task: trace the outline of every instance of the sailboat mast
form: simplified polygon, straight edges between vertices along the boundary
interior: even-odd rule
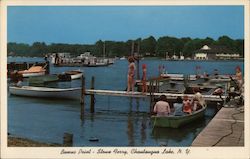
[[[131,52],[131,56],[134,56],[134,41],[132,41]]]

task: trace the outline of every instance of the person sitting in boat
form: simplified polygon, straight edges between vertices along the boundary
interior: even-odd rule
[[[224,89],[223,91],[222,86],[218,86],[214,91],[212,94],[213,95],[222,95],[224,93]]]
[[[190,99],[189,100],[188,96],[184,96],[183,101],[183,111],[184,113],[191,114],[192,112],[192,103]]]
[[[170,114],[171,112],[169,102],[168,104],[167,99],[165,95],[161,95],[158,102],[157,101],[154,107],[154,113],[157,113],[157,116],[166,116]]]
[[[200,92],[198,92],[194,95],[193,102],[193,109],[192,107],[193,111],[196,111],[202,109],[202,108],[205,104],[205,102]]]
[[[182,116],[183,114],[183,102],[181,97],[177,97],[177,99],[176,103],[173,104],[174,108],[174,111],[173,115],[178,116]]]

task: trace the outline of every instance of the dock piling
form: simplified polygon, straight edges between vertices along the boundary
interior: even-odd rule
[[[149,107],[150,110],[148,111],[152,112],[153,96],[152,94],[153,92],[153,82],[154,81],[150,80],[149,87],[150,101],[150,109]]]
[[[91,97],[90,106],[90,112],[93,113],[95,112],[95,106],[94,108],[95,104],[95,98],[94,94],[91,94],[90,97]],[[91,84],[91,89],[94,90],[95,77],[93,76],[92,75]]]
[[[46,74],[49,74],[50,72],[50,65],[49,61],[46,61],[46,65],[45,63],[46,67],[45,70],[46,68]]]
[[[84,75],[82,75],[81,80],[82,82],[81,95],[80,101],[81,105],[81,111],[80,114],[81,112],[80,116],[82,120],[83,118],[84,113],[85,101],[85,79]]]
[[[64,133],[63,140],[63,145],[66,146],[72,146],[73,144],[73,134],[68,133]]]

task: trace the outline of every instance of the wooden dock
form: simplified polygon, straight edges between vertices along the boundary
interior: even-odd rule
[[[227,108],[223,107],[203,130],[200,134],[196,137],[191,146],[200,146],[204,147],[219,146],[244,146],[244,112],[242,109],[242,107],[238,108]]]
[[[151,93],[133,92],[122,91],[106,90],[102,90],[86,89],[85,92],[86,95],[96,94],[97,95],[115,96],[128,97],[140,98],[144,98],[152,96],[155,96],[166,95],[168,99],[176,99],[178,97],[189,96],[187,97],[193,98],[194,96],[194,94],[182,94],[164,93]],[[207,101],[212,101],[216,102],[217,101],[219,102],[226,98],[226,96],[221,96],[221,99],[219,96],[213,95],[203,95],[204,99]]]

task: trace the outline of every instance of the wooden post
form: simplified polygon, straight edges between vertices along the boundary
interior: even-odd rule
[[[140,78],[140,69],[139,65],[140,59],[139,50],[140,52],[140,46],[138,41],[137,50],[137,80],[141,79]]]
[[[90,112],[93,113],[95,112],[95,107],[94,109],[95,102],[95,98],[94,94],[91,94],[90,97],[91,97],[90,106]],[[94,89],[95,78],[96,77],[92,76],[91,83],[91,89]]]
[[[66,146],[72,146],[73,144],[73,134],[68,133],[64,133],[63,140],[63,145]]]
[[[23,65],[24,70],[27,69],[28,69],[28,63],[26,62],[23,63],[24,67]]]
[[[149,89],[150,93],[149,91],[150,95],[150,110],[149,110],[151,113],[152,109],[152,105],[153,101],[152,94],[153,88],[152,90],[153,86],[152,88],[153,82],[151,79],[149,85]]]
[[[158,90],[158,83],[159,85],[158,81],[159,82],[157,78],[155,81],[156,82],[155,91],[157,94]]]
[[[49,61],[46,61],[46,69],[45,67],[46,71],[46,74],[49,74],[50,72],[50,65]]]
[[[81,78],[82,82],[81,97],[80,101],[81,105],[81,111],[80,114],[81,112],[80,116],[83,121],[84,110],[85,104],[85,78],[83,74]]]

